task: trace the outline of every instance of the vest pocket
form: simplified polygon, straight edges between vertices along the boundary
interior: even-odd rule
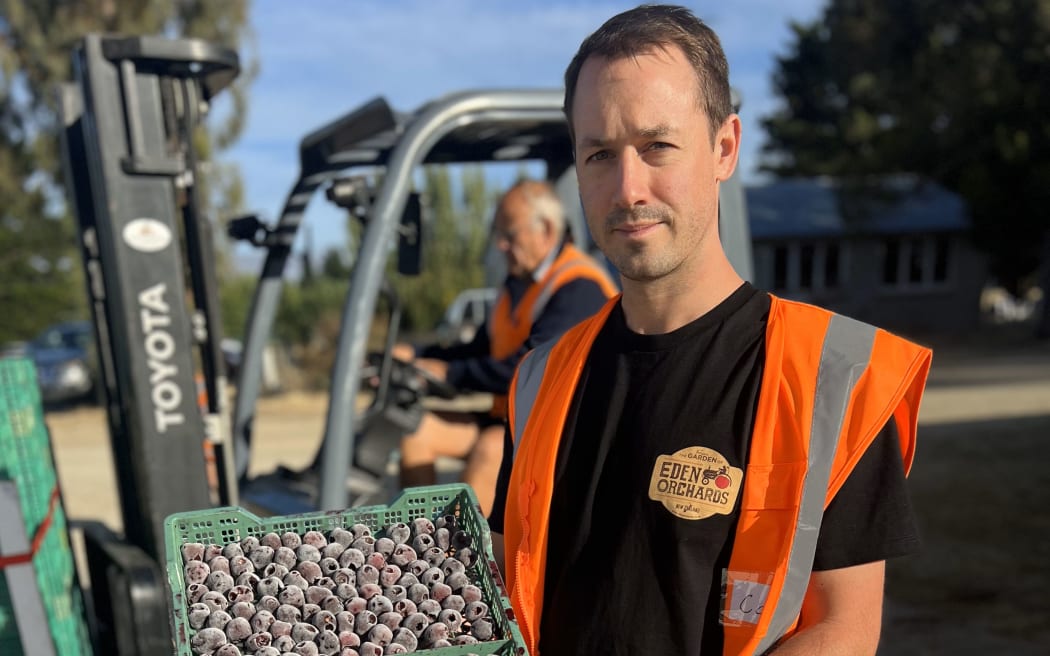
[[[741,511],[779,509],[786,510],[798,507],[801,497],[801,492],[807,469],[807,463],[803,461],[760,465],[748,465],[745,475],[741,506]]]

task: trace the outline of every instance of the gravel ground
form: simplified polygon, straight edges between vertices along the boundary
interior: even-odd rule
[[[1050,555],[1050,477],[1046,455],[1050,432],[1050,343],[1033,343],[1007,336],[1004,340],[971,340],[935,348],[933,369],[920,414],[919,443],[910,485],[924,545],[921,554],[888,563],[887,600],[880,656],[929,656],[945,654],[1007,654],[1014,656],[1050,654],[1050,568],[1045,567]]]

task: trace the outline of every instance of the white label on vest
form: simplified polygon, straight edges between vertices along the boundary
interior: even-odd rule
[[[752,624],[757,624],[764,607],[770,591],[770,586],[756,581],[737,579],[732,581],[729,602],[723,618],[723,624],[730,625],[743,623]]]
[[[685,519],[702,519],[717,514],[726,515],[732,512],[741,487],[744,472],[739,468],[731,467],[726,459],[718,452],[708,448],[695,446],[683,449],[671,455],[662,455],[657,458],[650,481],[649,498],[662,504],[675,516]]]

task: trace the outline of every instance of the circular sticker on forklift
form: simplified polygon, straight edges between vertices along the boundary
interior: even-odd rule
[[[161,251],[172,243],[172,232],[166,225],[155,219],[147,218],[137,218],[126,224],[122,232],[122,238],[128,246],[140,252],[151,253]]]
[[[657,458],[650,481],[649,498],[662,504],[675,516],[685,519],[702,519],[717,514],[727,515],[734,509],[744,474],[740,468],[731,467],[726,459],[719,452],[703,447],[689,447],[668,455],[661,455]]]

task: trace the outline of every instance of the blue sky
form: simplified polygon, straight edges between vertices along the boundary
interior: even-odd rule
[[[222,159],[239,164],[246,187],[246,209],[274,221],[298,172],[298,142],[304,135],[377,95],[385,96],[396,109],[408,111],[426,101],[456,90],[481,87],[560,87],[564,69],[582,39],[607,18],[638,3],[595,0],[553,0],[511,3],[500,0],[313,0],[306,2],[253,0],[250,19],[256,37],[243,54],[253,48],[261,69],[251,88],[247,126],[241,139]],[[758,119],[776,106],[769,87],[776,56],[785,52],[789,41],[789,21],[812,21],[820,15],[822,0],[739,0],[732,2],[686,3],[720,35],[729,60],[731,83],[742,95],[743,146],[740,167],[745,183],[755,179],[756,152],[762,141]],[[345,221],[318,193],[305,217],[317,251],[344,241]]]

